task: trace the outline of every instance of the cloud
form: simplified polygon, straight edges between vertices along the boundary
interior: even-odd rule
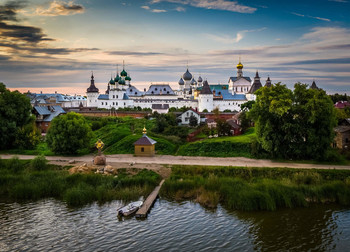
[[[237,32],[236,36],[232,37],[232,36],[225,35],[221,36],[213,34],[205,34],[205,36],[215,41],[226,44],[237,43],[243,39],[245,33],[258,32],[268,29],[265,27],[261,27],[263,28],[248,30],[244,30]]]
[[[335,45],[331,45],[327,46],[319,47],[320,50],[350,50],[350,44],[337,44]]]
[[[298,13],[292,12],[291,13],[291,14],[302,17],[306,17],[316,19],[318,20],[330,22],[331,20],[327,18],[325,18],[314,16],[306,15]]]
[[[283,63],[283,65],[302,65],[307,64],[305,65],[314,64],[350,64],[350,58],[334,58],[330,59],[326,58],[328,59],[319,59],[309,60],[295,61],[291,62]]]
[[[20,8],[21,9],[26,6],[26,1],[11,1],[4,4],[5,5],[0,5],[0,20],[7,21],[18,21],[17,18],[17,12]]]
[[[110,55],[114,55],[129,56],[145,56],[160,55],[164,53],[156,52],[143,52],[127,51],[108,51],[110,52],[106,52]]]
[[[258,9],[244,5],[239,4],[237,1],[219,0],[151,0],[150,4],[154,4],[162,2],[167,2],[181,4],[186,5],[190,5],[194,7],[209,9],[220,10],[224,10],[233,12],[244,13],[253,13]]]
[[[162,9],[152,9],[151,12],[156,13],[161,13],[168,12],[166,10]]]
[[[38,43],[44,41],[51,41],[55,39],[52,39],[45,36],[47,35],[43,33],[41,28],[31,26],[15,25],[10,25],[4,22],[0,22],[0,38],[2,38],[6,40],[11,39],[23,41],[31,43]]]
[[[143,6],[141,6],[141,8],[149,11],[155,13],[162,13],[167,12],[167,10],[161,9],[151,9],[149,6],[145,5]]]
[[[56,1],[51,2],[49,8],[46,8],[42,6],[37,7],[35,11],[36,16],[37,15],[44,16],[61,16],[72,15],[82,13],[86,10],[85,9],[82,5],[76,4],[75,5],[73,1],[67,2],[58,1],[54,0]]]
[[[187,10],[183,7],[179,7],[181,6],[175,8],[175,10],[179,12],[184,12]]]

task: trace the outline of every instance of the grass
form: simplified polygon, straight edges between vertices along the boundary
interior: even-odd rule
[[[245,134],[238,136],[231,136],[215,138],[207,139],[200,141],[185,144],[180,147],[176,154],[184,156],[202,156],[225,157],[236,157],[238,156],[252,158],[251,149],[251,144],[255,137],[255,132],[254,128],[250,128]]]
[[[103,176],[96,174],[77,174],[69,175],[68,171],[59,166],[49,165],[39,157],[31,161],[15,158],[7,160],[0,160],[0,197],[8,198],[16,201],[29,200],[36,200],[49,197],[53,197],[59,199],[64,200],[68,206],[81,206],[96,201],[102,203],[116,199],[126,201],[135,200],[142,196],[146,197],[159,183],[161,179],[159,175],[152,171],[146,170],[141,170],[135,175],[129,175],[123,169],[118,171],[118,177],[107,176]]]
[[[279,208],[289,208],[307,206],[311,203],[326,203],[330,202],[348,206],[350,205],[350,171],[346,170],[313,170],[278,168],[257,168],[235,167],[178,166],[173,167],[171,176],[164,184],[161,191],[161,195],[167,198],[178,200],[194,200],[207,207],[216,207],[219,203],[228,209],[232,210],[236,209],[249,211],[258,210],[275,210]]]
[[[53,156],[55,155],[48,147],[46,142],[41,142],[34,148],[36,149],[18,149],[4,150],[0,152],[1,153],[13,154],[32,155],[40,155],[49,156]]]

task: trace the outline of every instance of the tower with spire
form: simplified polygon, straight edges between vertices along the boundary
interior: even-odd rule
[[[239,62],[236,67],[237,69],[237,76],[235,77],[230,77],[228,82],[229,84],[229,89],[232,94],[232,95],[237,94],[244,94],[248,93],[249,90],[251,85],[251,81],[250,77],[245,77],[243,74],[243,64],[241,63],[241,59],[239,59]]]
[[[201,91],[198,96],[198,107],[200,112],[203,112],[203,110],[208,110],[206,111],[211,112],[213,109],[213,94],[211,90],[207,80],[206,79],[203,83],[203,86]]]
[[[91,76],[90,85],[87,89],[86,93],[87,97],[87,107],[96,107],[98,106],[98,102],[99,90],[95,85],[93,72],[91,72]]]

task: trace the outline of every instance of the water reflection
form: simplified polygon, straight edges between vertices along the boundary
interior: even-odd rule
[[[349,216],[349,211],[342,211],[340,207],[333,205],[317,205],[309,208],[287,209],[281,210],[274,212],[233,212],[232,215],[244,221],[249,223],[249,232],[254,240],[255,250],[262,251],[334,251],[334,250],[341,251],[344,243],[339,241],[344,238],[344,232],[349,233]],[[349,241],[345,241],[346,245],[350,245]]]
[[[236,212],[228,212],[220,207],[214,211],[210,211],[203,208],[198,204],[190,202],[177,203],[164,200],[158,200],[146,220],[138,220],[134,218],[118,219],[116,209],[122,206],[122,202],[116,201],[103,205],[93,204],[77,209],[69,209],[60,201],[51,199],[22,204],[14,203],[0,203],[0,251],[21,251],[25,250],[34,251],[252,251],[256,250],[261,251],[305,251],[309,250],[326,251],[332,250],[339,251],[346,251],[350,243],[347,239],[350,234],[349,226],[350,210],[343,210],[333,206],[321,206],[305,209],[297,209],[272,212],[256,212],[252,213]]]

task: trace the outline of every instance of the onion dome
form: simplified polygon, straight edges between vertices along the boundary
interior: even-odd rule
[[[126,76],[125,79],[127,81],[131,81],[131,77],[130,76]]]
[[[125,80],[121,79],[120,79],[118,83],[121,85],[125,85]]]
[[[243,69],[243,66],[240,60],[239,63],[237,65],[237,69]]]
[[[196,85],[197,83],[193,77],[190,83],[192,85]]]
[[[200,75],[197,81],[198,82],[202,82],[203,80],[201,76]]]
[[[122,73],[121,71],[121,76],[123,77],[127,77],[127,72],[123,69]]]
[[[114,80],[116,82],[118,82],[120,79],[119,74],[117,74]]]
[[[180,85],[184,85],[184,81],[183,78],[180,78],[179,82],[177,83]]]
[[[192,75],[189,71],[188,68],[187,70],[183,75],[183,79],[186,81],[190,81],[192,79]]]
[[[91,77],[90,86],[91,87],[87,88],[87,92],[90,93],[95,92],[99,92],[99,89],[95,86],[94,81],[94,77],[92,73]]]
[[[109,84],[114,85],[115,83],[115,82],[112,77],[111,80],[110,79]]]

